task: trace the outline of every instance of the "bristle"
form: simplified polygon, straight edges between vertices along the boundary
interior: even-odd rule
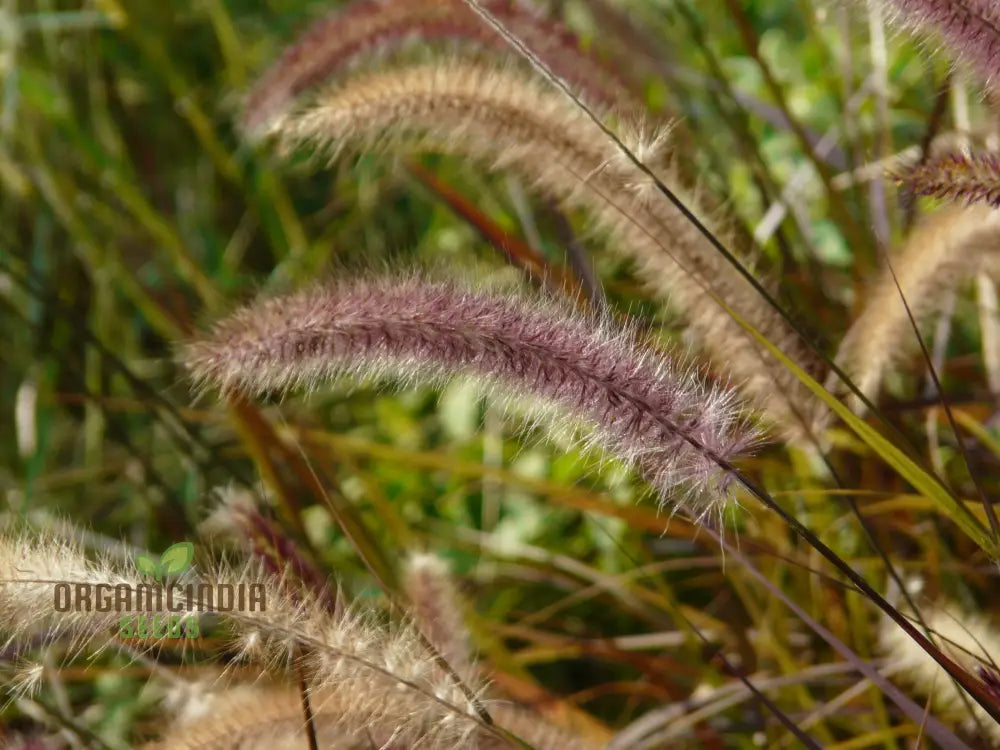
[[[8,687],[8,691],[15,697],[26,696],[32,696],[40,689],[45,672],[43,664],[36,662],[24,662],[18,665]]]

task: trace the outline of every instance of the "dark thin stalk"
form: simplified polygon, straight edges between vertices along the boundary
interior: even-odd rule
[[[475,229],[479,235],[505,257],[510,264],[520,269],[534,284],[545,287],[557,294],[565,294],[573,298],[580,298],[585,290],[590,297],[590,291],[582,288],[580,283],[562,267],[547,262],[536,250],[523,240],[506,232],[486,217],[476,206],[457,190],[417,161],[408,160],[405,167],[419,183]]]
[[[595,272],[592,260],[577,238],[572,227],[563,212],[555,205],[550,203],[548,212],[555,226],[557,235],[561,243],[567,250],[570,265],[576,273],[593,307],[599,311],[607,311],[607,301],[601,281]]]
[[[296,664],[296,670],[297,678],[309,748],[309,750],[319,750],[315,727],[314,717],[309,698],[306,679],[301,664]]]
[[[477,696],[434,645],[419,628],[414,628],[414,634],[424,648],[433,656],[435,663],[455,684],[469,701],[481,722],[490,727],[497,726],[491,715],[479,696]],[[410,616],[410,609],[396,600],[395,596],[390,595],[389,600],[391,605],[405,618]]]
[[[948,73],[936,90],[934,104],[925,130],[920,143],[921,155],[915,167],[926,164],[931,156],[931,149],[934,139],[942,127],[947,111],[952,74]],[[904,214],[904,227],[908,233],[916,218],[917,200],[917,194],[914,186],[908,186],[905,193],[906,199]]]
[[[81,317],[72,313],[63,302],[53,295],[46,295],[44,291],[36,286],[35,280],[15,269],[5,261],[0,260],[0,271],[9,276],[26,292],[40,301],[55,308],[63,313],[61,319],[71,326],[74,332],[95,348],[104,361],[123,377],[136,393],[158,405],[172,419],[165,419],[159,411],[153,412],[157,419],[166,428],[166,432],[176,440],[182,439],[206,455],[211,455],[212,449],[183,417],[176,406],[167,399],[162,394],[139,377],[94,334]],[[207,464],[196,453],[188,453],[190,457],[204,468]],[[35,323],[21,316],[19,311],[15,311],[29,326],[38,327]]]
[[[863,593],[901,628],[912,639],[922,648],[995,720],[1000,724],[1000,704],[983,684],[975,679],[965,670],[937,648],[928,638],[917,630],[911,622],[871,587],[867,581],[810,530],[784,509],[762,488],[739,472],[730,464],[720,457],[720,466],[728,470],[743,487],[767,508],[778,515],[791,529],[840,571]]]
[[[126,452],[141,465],[145,482],[162,490],[168,502],[155,505],[153,512],[162,528],[168,530],[171,537],[178,539],[187,538],[190,527],[185,509],[186,505],[174,486],[163,478],[150,457],[142,453],[116,419],[107,419],[106,426],[110,438],[121,446]],[[86,387],[85,380],[78,368],[67,362],[63,366],[79,379],[79,393],[81,401],[94,404],[103,410],[103,394],[96,394]],[[27,318],[22,311],[17,309],[6,299],[0,298],[0,306],[22,321],[28,327],[37,329],[37,324]]]
[[[88,746],[97,750],[117,750],[118,746],[109,742],[76,718],[64,715],[58,707],[52,705],[45,699],[37,697],[32,700],[55,722],[74,734]]]
[[[735,666],[719,651],[715,657],[723,666],[726,672],[736,677],[754,695],[755,699],[769,711],[806,747],[821,750],[822,746],[802,729],[789,717],[765,694],[753,685],[743,672]],[[699,631],[699,636],[704,637]]]
[[[828,164],[816,155],[814,147],[803,127],[793,115],[788,105],[783,91],[767,62],[759,55],[759,38],[742,4],[737,0],[725,0],[731,15],[735,18],[737,27],[746,49],[757,64],[769,92],[782,113],[789,127],[803,152],[817,171],[834,214],[844,225],[851,235],[857,237],[859,233],[857,225],[840,193],[832,187],[832,172]]]
[[[972,479],[984,508],[994,540],[1000,542],[1000,526],[996,514],[974,469],[946,395],[943,389],[931,356],[927,348],[914,316],[899,283],[890,258],[886,253],[885,261],[905,309],[912,328],[920,347],[941,404],[945,412],[951,429],[955,436],[957,445]],[[971,517],[971,511],[966,510]],[[963,509],[965,504],[960,504]]]
[[[817,741],[802,729],[769,698],[753,684],[743,671],[726,658],[722,651],[718,649],[713,658],[720,663],[726,673],[737,678],[762,706],[771,712],[785,728],[789,730],[806,748],[821,748]],[[681,608],[673,604],[671,597],[667,595],[665,599],[674,616],[683,622],[688,629],[708,648],[715,648],[716,644],[711,641],[694,622],[687,617]],[[616,536],[606,531],[608,537],[622,554],[631,561],[638,568],[640,564],[624,546]],[[714,532],[709,529],[710,535],[714,536]]]
[[[861,527],[871,546],[882,561],[891,579],[899,589],[908,606],[923,629],[928,633],[928,628],[921,615],[919,609],[908,590],[895,566],[891,561],[888,555],[879,543],[872,527],[867,518],[861,512],[854,494],[847,494],[846,499],[851,511]],[[842,480],[831,461],[824,455],[822,459],[838,488],[846,489]]]
[[[968,746],[938,721],[924,712],[910,699],[878,672],[872,664],[862,659],[830,631],[813,618],[761,572],[735,548],[728,544],[723,537],[711,529],[706,532],[716,541],[755,578],[788,607],[807,625],[839,653],[858,668],[859,672],[882,690],[902,709],[913,718],[923,712],[923,720],[930,734],[943,748],[968,750]]]
[[[755,174],[767,189],[761,189],[761,197],[769,204],[781,201],[782,192],[764,159],[752,134],[747,110],[767,120],[767,115],[753,107],[731,84],[722,65],[713,51],[698,20],[685,4],[678,3],[677,8],[694,38],[705,60],[711,76],[708,80],[714,85],[705,84],[708,92],[727,123],[731,123],[737,142],[750,157],[751,163],[756,165]],[[791,210],[789,214],[798,228],[799,237],[806,248],[810,275],[816,280],[819,276],[815,259],[817,255],[810,229],[799,211]],[[792,270],[799,265],[789,251],[783,254],[787,270]],[[714,93],[717,87],[736,107],[724,107],[722,98]],[[782,122],[780,127],[788,127],[787,123]],[[781,114],[776,109],[774,114]]]

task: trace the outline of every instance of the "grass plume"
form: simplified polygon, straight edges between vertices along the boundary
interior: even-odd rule
[[[980,272],[998,279],[1000,272],[1000,211],[985,205],[976,205],[969,207],[948,207],[935,212],[913,231],[893,261],[899,290],[887,268],[865,295],[866,305],[842,340],[836,360],[868,399],[876,397],[885,373],[917,347],[906,310],[899,295],[901,289],[916,320],[924,321],[940,308],[948,294]],[[853,408],[860,411],[864,408],[859,399],[852,399]],[[827,387],[836,387],[836,381],[831,377]]]
[[[991,87],[995,87],[1000,69],[1000,7],[992,0],[882,0],[893,18],[903,25],[920,31],[936,33],[955,57],[966,63]]]
[[[169,748],[235,747],[247,750],[302,747],[306,742],[299,694],[290,687],[237,684],[184,701],[170,731],[144,750],[165,750]],[[407,559],[403,578],[411,603],[413,622],[437,650],[464,679],[474,683],[468,633],[459,611],[459,604],[446,566],[440,558],[430,554],[416,554]],[[316,737],[320,747],[348,750],[374,743],[378,747],[440,747],[433,736],[419,739],[416,745],[401,743],[381,726],[373,725],[358,729],[343,726],[344,707],[337,693],[317,688],[310,691]],[[489,700],[490,713],[497,725],[537,750],[562,750],[566,748],[595,748],[599,745],[549,722],[537,713],[504,700]],[[517,746],[507,736],[481,732],[469,737],[462,746],[484,750],[503,750]]]
[[[462,0],[361,0],[336,11],[315,23],[300,36],[263,75],[247,97],[243,112],[243,129],[254,136],[267,132],[289,112],[299,95],[370,58],[386,54],[411,42],[458,41],[496,52],[507,52],[506,42],[475,15]],[[486,4],[492,12],[531,43],[533,48],[552,68],[578,88],[583,98],[603,105],[624,104],[630,97],[612,68],[582,50],[578,39],[562,25],[546,18],[528,5],[512,0],[489,0]]]
[[[998,128],[996,75],[963,62],[978,42],[938,33],[958,9],[989,13],[997,3],[912,0],[657,2],[458,0],[375,0],[163,3],[99,2],[6,3],[0,11],[0,317],[5,320],[1,363],[0,538],[27,527],[80,540],[51,557],[47,574],[105,582],[155,579],[157,552],[190,540],[200,555],[178,582],[265,580],[277,610],[263,618],[205,611],[199,636],[133,641],[100,613],[51,615],[51,586],[18,579],[20,602],[0,583],[0,746],[27,749],[201,746],[291,748],[509,747],[512,733],[534,748],[707,746],[984,748],[988,720],[960,729],[975,702],[1000,720],[1000,675],[982,650],[939,652],[898,594],[911,572],[932,592],[956,592],[971,631],[990,633],[1000,621],[995,572],[1000,547],[990,501],[999,497],[1000,322],[989,254],[948,242],[929,272],[923,358],[908,320],[876,344],[886,420],[854,415],[845,397],[798,390],[796,361],[825,383],[826,369],[802,356],[795,332],[816,331],[834,347],[877,288],[880,255],[902,249],[925,205],[970,206],[969,242],[993,243]],[[551,330],[571,303],[602,310],[607,319],[571,314],[600,349],[625,326],[657,369],[667,340],[693,364],[664,363],[704,394],[743,389],[775,444],[716,473],[712,486],[736,476],[735,500],[755,496],[772,512],[729,513],[745,557],[706,525],[666,519],[649,498],[659,438],[628,442],[630,465],[616,461],[604,411],[577,412],[467,367],[448,373],[377,372],[373,382],[418,390],[368,389],[347,378],[329,394],[190,399],[190,380],[169,353],[260,287],[282,291],[318,275],[334,255],[336,268],[424,267],[487,258],[449,288],[526,307]],[[951,706],[924,698],[951,683],[946,673],[901,669],[905,645],[877,649],[881,619],[872,602],[969,693]],[[818,437],[820,452],[783,444],[822,400],[841,425]],[[690,499],[686,483],[659,494],[711,519],[725,496]],[[330,136],[294,129],[332,101]],[[865,325],[894,327],[903,304],[890,286],[885,309]],[[885,36],[883,6],[913,27]],[[781,319],[772,324],[766,301],[780,282]],[[951,264],[975,266],[987,270],[965,285]],[[885,194],[890,165],[905,179],[898,196]],[[517,296],[492,284],[527,275]],[[732,438],[744,443],[741,411],[734,408]],[[742,330],[755,327],[778,363]],[[225,538],[202,536],[208,514]],[[507,427],[527,423],[531,432],[518,440]],[[63,531],[65,516],[92,527]],[[665,111],[683,119],[666,135]],[[410,561],[415,548],[442,554]],[[236,489],[217,505],[218,485]],[[553,446],[532,444],[555,430]]]
[[[474,669],[470,635],[462,615],[462,605],[446,564],[441,558],[432,554],[421,553],[411,555],[406,562],[402,583],[410,602],[410,613],[414,623],[455,672],[464,679],[474,674]],[[490,713],[496,723],[537,750],[561,750],[565,748],[587,749],[600,746],[566,728],[553,724],[537,713],[527,708],[501,700],[490,701]],[[506,747],[497,743],[497,739],[487,739],[484,747]]]
[[[215,493],[218,500],[216,508],[200,527],[201,535],[216,535],[231,539],[260,561],[270,574],[281,579],[290,592],[301,591],[306,595],[314,597],[332,612],[336,607],[336,599],[326,578],[302,552],[294,540],[289,537],[275,520],[267,516],[262,510],[256,497],[247,489],[235,487],[219,488]]]
[[[160,738],[145,745],[143,750],[159,750],[207,748],[239,748],[243,750],[279,750],[306,747],[307,740],[302,715],[300,697],[297,691],[280,687],[238,686],[200,697],[198,709],[178,717],[168,724],[169,730]],[[312,703],[323,706],[313,717],[317,740],[324,749],[345,750],[361,746],[367,738],[364,731],[347,733],[339,720],[341,715],[340,708],[335,701],[320,695],[318,691],[311,694]]]
[[[660,200],[649,177],[622,156],[616,147],[586,115],[533,78],[513,70],[455,61],[407,67],[358,76],[318,97],[312,107],[283,123],[280,129],[286,147],[309,143],[334,154],[351,145],[361,150],[402,151],[428,149],[474,158],[496,169],[510,169],[570,209],[584,208],[607,236],[609,247],[630,257],[651,287],[688,321],[700,348],[725,372],[729,373],[753,404],[764,411],[768,419],[796,437],[812,426],[816,405],[807,390],[779,361],[763,349],[712,295],[798,361],[815,371],[815,364],[802,348],[795,333],[744,277],[723,258],[675,206]],[[639,155],[661,166],[662,179],[676,186],[685,203],[699,212],[697,195],[683,190],[664,163],[665,133],[637,125],[632,130]],[[701,220],[714,225],[710,212],[701,209]]]
[[[941,718],[961,724],[970,734],[985,741],[989,747],[1000,747],[1000,725],[979,706],[969,700],[967,696],[932,659],[897,627],[886,619],[882,621],[879,633],[879,650],[891,659],[890,667],[897,680],[908,684],[930,700],[932,708]],[[979,673],[986,683],[1000,675],[1000,627],[982,615],[963,611],[949,602],[941,602],[921,609],[921,616],[943,650],[972,673]]]
[[[556,304],[514,295],[473,291],[454,284],[407,277],[347,280],[287,297],[265,300],[235,313],[183,350],[183,358],[196,381],[224,390],[260,393],[303,386],[313,388],[328,379],[345,375],[365,380],[440,383],[465,374],[491,385],[502,399],[529,405],[545,429],[585,428],[588,442],[640,470],[667,502],[677,489],[684,489],[684,510],[696,517],[719,511],[732,478],[719,467],[718,459],[731,460],[746,450],[754,437],[743,423],[731,391],[708,386],[691,373],[638,343],[628,330]]]
[[[469,636],[462,615],[461,604],[445,563],[437,556],[430,554],[413,554],[406,562],[402,584],[410,603],[410,613],[416,626],[439,654],[456,673],[464,679],[474,674],[474,667]]]
[[[239,685],[201,696],[197,706],[171,722],[171,729],[156,741],[144,745],[143,750],[192,750],[203,748],[238,748],[242,750],[300,750],[306,743],[298,692],[286,687]],[[446,748],[433,737],[419,738],[415,744],[406,744],[376,725],[346,732],[342,717],[344,712],[335,695],[326,695],[322,690],[313,690],[310,698],[317,707],[314,717],[318,745],[326,750],[353,750],[372,746],[403,750],[407,748]],[[535,750],[596,750],[600,745],[547,722],[538,714],[503,701],[491,702],[491,711],[498,726],[525,742]],[[520,746],[506,737],[483,732],[467,738],[461,747],[473,750],[506,750]]]
[[[967,204],[984,203],[994,208],[1000,207],[1000,162],[994,153],[985,152],[971,155],[953,153],[938,156],[892,172],[891,176],[899,183],[908,187],[914,194],[958,202],[963,201]]]

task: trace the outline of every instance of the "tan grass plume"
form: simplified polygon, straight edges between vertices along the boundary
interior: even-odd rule
[[[306,743],[300,692],[288,686],[235,685],[187,701],[165,735],[144,750],[166,750],[170,748],[200,748],[254,750],[300,749]],[[447,662],[469,684],[477,684],[468,631],[461,614],[462,608],[446,565],[438,556],[423,553],[411,555],[404,564],[403,585],[409,599],[413,623]],[[438,747],[433,742],[410,745],[395,737],[391,726],[371,725],[359,728],[344,725],[345,707],[336,692],[317,687],[310,690],[313,726],[319,746],[333,750],[347,750],[371,744],[385,748]],[[601,745],[551,723],[532,710],[501,700],[489,700],[489,710],[495,724],[538,750],[595,749]],[[463,747],[477,747],[481,750],[502,750],[517,746],[504,736],[479,730]]]
[[[909,318],[899,294],[901,288],[916,322],[924,322],[938,310],[952,291],[981,272],[1000,280],[1000,211],[984,204],[969,207],[953,206],[942,209],[929,216],[914,230],[892,261],[899,289],[887,268],[866,294],[864,307],[838,348],[837,362],[870,400],[876,397],[886,373],[918,348]],[[860,412],[864,408],[859,399],[852,397],[852,406]],[[841,390],[832,374],[827,387]]]
[[[300,750],[308,746],[300,693],[292,687],[239,685],[201,697],[197,711],[168,723],[169,730],[156,740],[143,746],[143,750]],[[442,747],[437,743],[397,739],[378,725],[347,731],[342,720],[343,710],[336,700],[320,690],[312,690],[309,695],[313,711],[313,725],[318,745],[325,750],[354,750],[371,747],[399,750]],[[497,726],[525,742],[535,750],[598,750],[602,745],[550,723],[537,713],[504,701],[490,701],[490,712]],[[516,742],[497,734],[481,732],[457,747],[482,750],[510,750],[519,746]]]
[[[882,618],[879,630],[879,650],[890,659],[889,667],[895,680],[908,684],[922,696],[930,698],[932,709],[939,717],[959,724],[973,736],[984,740],[989,747],[1000,747],[1000,725],[963,691],[934,660],[898,627],[887,618]],[[942,650],[970,672],[996,684],[1000,676],[1000,625],[981,614],[967,612],[950,602],[942,601],[933,606],[921,607],[921,617]]]
[[[362,63],[383,58],[411,43],[456,42],[465,43],[476,49],[507,53],[507,44],[501,36],[481,21],[463,0],[359,0],[324,17],[307,29],[262,76],[248,95],[243,111],[243,128],[251,136],[266,133],[293,109],[299,97],[317,85],[331,80]],[[603,105],[620,105],[637,109],[629,92],[612,67],[582,49],[579,40],[564,26],[547,18],[529,5],[515,0],[485,0],[484,6],[530,44],[533,50],[588,101]]]
[[[421,553],[410,555],[404,567],[402,585],[410,604],[410,613],[415,625],[438,653],[460,677],[470,679],[475,675],[470,639],[462,614],[461,603],[446,564],[436,555]]]

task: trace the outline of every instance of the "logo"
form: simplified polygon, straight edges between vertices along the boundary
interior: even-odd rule
[[[179,575],[191,567],[194,555],[194,546],[192,542],[179,542],[167,548],[160,557],[158,563],[153,556],[140,553],[135,558],[136,567],[142,575],[153,576],[157,582],[162,583],[167,576],[172,574]]]
[[[195,639],[201,636],[200,614],[207,612],[227,613],[232,612],[249,613],[266,611],[266,591],[263,583],[244,582],[234,583],[181,582],[181,578],[192,566],[194,555],[193,542],[179,542],[169,547],[158,557],[141,553],[135,556],[135,565],[140,574],[150,579],[149,583],[55,583],[53,603],[56,613],[83,612],[119,613],[118,638],[128,641],[174,639]]]

